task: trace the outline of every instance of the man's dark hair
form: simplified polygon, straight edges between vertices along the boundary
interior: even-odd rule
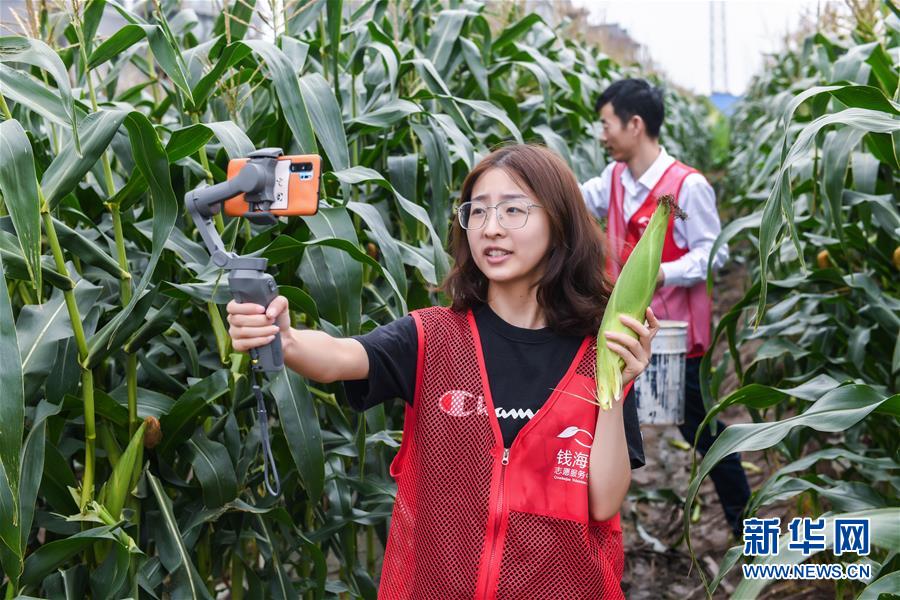
[[[664,108],[663,93],[660,88],[652,86],[644,79],[624,79],[615,82],[603,91],[596,102],[595,109],[598,114],[605,104],[611,103],[615,113],[624,124],[632,117],[636,115],[640,116],[645,124],[649,137],[658,138],[664,118]]]

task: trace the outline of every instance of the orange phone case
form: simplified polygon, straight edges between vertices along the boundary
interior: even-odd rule
[[[271,214],[278,216],[312,215],[316,213],[318,206],[318,195],[321,157],[317,155],[287,155],[279,157],[278,161],[288,161],[292,163],[312,163],[312,177],[302,181],[298,172],[288,172],[288,189],[287,208],[270,209]],[[250,210],[243,193],[224,202],[224,213],[229,216],[242,216]],[[227,179],[233,179],[247,162],[247,158],[229,160],[227,171]]]

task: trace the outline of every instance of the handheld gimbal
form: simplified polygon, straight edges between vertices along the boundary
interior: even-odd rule
[[[185,203],[198,229],[215,265],[229,271],[228,279],[230,289],[236,301],[241,303],[249,302],[267,306],[279,293],[273,277],[265,271],[268,259],[260,257],[244,257],[226,250],[211,218],[221,211],[221,205],[227,200],[243,192],[252,210],[245,215],[251,222],[262,224],[275,224],[276,218],[266,210],[274,203],[275,165],[282,152],[280,148],[269,148],[251,152],[249,160],[236,177],[211,186],[198,188],[186,194]],[[276,334],[276,338],[266,346],[251,350],[252,370],[266,372],[277,371],[284,367],[280,334]]]
[[[266,148],[252,152],[236,176],[221,183],[210,186],[201,186],[185,194],[185,204],[198,229],[215,265],[229,271],[228,279],[230,290],[235,300],[240,303],[250,302],[267,307],[278,294],[278,287],[273,277],[266,272],[267,259],[260,257],[245,257],[226,250],[222,240],[214,226],[212,218],[221,211],[224,202],[242,193],[250,209],[243,216],[258,224],[274,224],[278,221],[269,210],[279,194],[286,193],[287,184],[275,170],[283,151],[279,148]],[[280,494],[280,482],[269,439],[267,411],[259,383],[259,372],[278,372],[284,367],[281,334],[276,334],[275,339],[267,345],[250,350],[252,380],[252,388],[257,400],[257,413],[260,426],[264,457],[264,478],[266,487],[272,495]],[[270,485],[270,469],[275,483]]]

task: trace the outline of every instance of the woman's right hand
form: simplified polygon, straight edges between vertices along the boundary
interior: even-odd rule
[[[239,303],[233,300],[229,302],[226,308],[228,315],[227,319],[230,325],[229,331],[232,341],[232,347],[238,351],[245,352],[257,347],[264,346],[273,341],[276,333],[281,333],[283,342],[291,333],[290,318],[288,312],[288,300],[283,296],[279,295],[271,302],[267,308],[253,303]]]

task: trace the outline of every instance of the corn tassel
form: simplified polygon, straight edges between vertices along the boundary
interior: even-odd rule
[[[676,216],[683,219],[687,217],[676,205],[672,195],[661,197],[646,229],[623,267],[611,294],[598,333],[596,359],[596,403],[604,410],[610,409],[613,400],[620,401],[622,393],[622,371],[625,365],[624,359],[607,347],[606,332],[624,333],[634,338],[638,337],[635,332],[620,321],[619,315],[628,315],[643,323],[645,319],[645,313],[653,298],[670,214],[674,211]]]

